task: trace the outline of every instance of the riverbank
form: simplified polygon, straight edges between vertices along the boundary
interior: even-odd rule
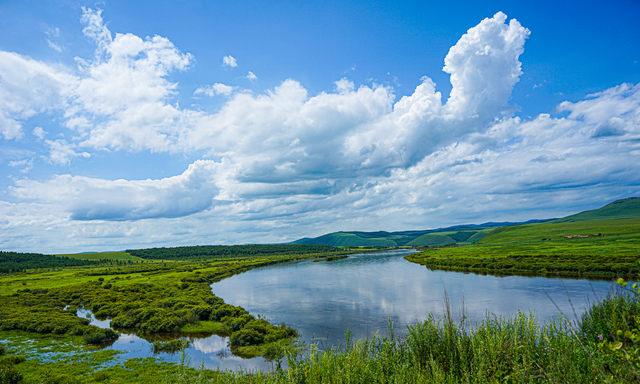
[[[549,223],[500,228],[493,231],[477,243],[468,245],[433,248],[421,248],[422,252],[406,256],[407,260],[435,270],[466,272],[504,276],[512,275],[580,278],[600,280],[614,280],[620,277],[635,278],[637,274],[637,262],[640,257],[640,219],[618,219],[575,222]]]

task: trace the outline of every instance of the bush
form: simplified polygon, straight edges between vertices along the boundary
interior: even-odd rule
[[[0,365],[4,365],[5,364],[10,365],[14,365],[19,364],[25,361],[26,361],[26,357],[22,355],[6,355],[8,356],[3,356],[0,360]]]
[[[94,372],[92,375],[93,380],[98,381],[104,381],[109,379],[109,377],[108,372],[104,371],[96,371],[98,372]]]
[[[230,338],[230,346],[235,347],[255,345],[262,343],[264,339],[263,335],[252,329],[242,329],[233,333]]]
[[[114,339],[118,337],[117,333],[110,329],[101,329],[97,332],[91,330],[83,335],[84,341],[88,344],[98,344]]]
[[[232,333],[237,331],[243,328],[249,321],[253,320],[253,316],[249,315],[244,315],[240,317],[226,317],[221,321],[224,323],[226,331]]]
[[[5,384],[12,384],[19,383],[22,379],[23,375],[19,370],[12,366],[2,364],[0,367],[0,383]]]
[[[83,338],[86,344],[98,344],[102,343],[107,340],[105,339],[107,338],[105,334],[103,333],[91,333],[83,335]]]

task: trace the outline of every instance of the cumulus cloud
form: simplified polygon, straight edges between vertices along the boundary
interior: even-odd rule
[[[220,190],[215,183],[224,164],[206,160],[200,160],[193,163],[182,175],[156,180],[104,180],[79,176],[61,175],[45,182],[41,182],[25,179],[19,181],[11,189],[12,193],[19,198],[51,203],[56,202],[63,204],[73,220],[135,220],[153,218],[179,217],[202,211],[211,207]]]
[[[425,76],[412,93],[397,98],[392,87],[356,85],[346,77],[335,82],[333,91],[312,95],[293,78],[259,94],[220,83],[196,88],[195,95],[228,97],[215,112],[180,108],[174,101],[178,85],[168,80],[172,72],[188,70],[194,57],[179,51],[168,39],[157,36],[142,39],[131,34],[111,34],[98,11],[84,9],[84,32],[97,46],[92,59],[79,60],[78,72],[66,72],[18,54],[0,52],[0,130],[7,141],[22,136],[22,123],[33,115],[57,111],[71,135],[55,136],[36,126],[32,133],[49,149],[48,161],[63,166],[94,151],[144,151],[173,154],[203,153],[218,160],[195,160],[183,174],[159,180],[106,180],[61,174],[45,181],[18,179],[11,191],[15,197],[31,203],[3,205],[6,232],[25,225],[27,216],[43,228],[63,228],[78,238],[131,238],[139,236],[162,242],[154,233],[175,233],[176,222],[189,239],[210,239],[206,242],[247,242],[246,233],[252,232],[252,242],[274,241],[274,229],[287,234],[281,241],[342,229],[379,230],[435,227],[458,223],[523,219],[548,217],[548,212],[569,213],[574,201],[603,202],[640,191],[640,85],[625,84],[591,95],[582,101],[561,103],[555,110],[563,115],[542,114],[531,119],[514,118],[509,98],[522,73],[520,58],[530,31],[500,12],[469,29],[448,52],[443,70],[451,76],[452,91],[445,101],[433,80]],[[220,223],[216,229],[201,225],[203,221]],[[229,56],[229,65],[235,68],[236,60]]]
[[[505,25],[507,16],[499,11],[494,17],[485,19],[477,26],[468,30],[446,56],[443,71],[451,75],[452,90],[447,105],[454,114],[486,116],[492,118],[509,110],[508,101],[512,90],[522,74],[519,56],[524,52],[524,43],[530,32],[514,19]]]
[[[234,68],[238,66],[237,62],[235,58],[229,55],[224,57],[223,58],[223,62],[222,66],[225,67],[229,67]]]

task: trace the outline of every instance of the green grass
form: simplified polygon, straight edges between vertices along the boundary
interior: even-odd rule
[[[435,234],[426,234],[419,237],[407,243],[407,245],[414,246],[426,246],[443,245],[454,244],[457,242],[446,234],[437,233]]]
[[[430,249],[407,256],[407,260],[424,265],[432,269],[486,273],[501,275],[515,274],[528,275],[567,276],[612,279],[619,275],[624,276],[635,275],[637,268],[637,261],[640,257],[640,219],[619,219],[553,223],[546,223],[497,228],[474,244]],[[566,238],[574,235],[589,235],[583,238],[578,237]]]
[[[220,322],[212,321],[199,321],[198,323],[192,324],[187,324],[183,326],[180,330],[180,332],[187,333],[222,333],[225,331],[225,327],[224,323]]]
[[[582,221],[603,220],[630,219],[640,219],[640,198],[636,197],[629,198],[615,201],[599,209],[592,210],[583,212],[563,218],[554,220],[555,223]]]

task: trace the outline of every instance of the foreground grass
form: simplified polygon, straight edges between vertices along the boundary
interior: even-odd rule
[[[347,332],[345,343],[339,347],[322,351],[322,346],[312,345],[303,353],[292,351],[288,354],[286,370],[277,369],[273,372],[215,372],[190,368],[184,365],[165,380],[173,383],[436,383],[636,383],[640,378],[633,366],[624,360],[616,360],[599,349],[597,344],[602,338],[615,340],[616,336],[606,332],[614,330],[612,319],[640,313],[640,303],[635,296],[616,296],[596,304],[577,322],[569,322],[565,317],[543,324],[538,323],[534,314],[521,312],[509,318],[488,316],[484,321],[471,325],[453,321],[448,312],[441,319],[431,316],[400,334],[395,334],[391,324],[387,335],[353,341]]]
[[[636,262],[640,257],[640,219],[625,219],[621,220],[605,220],[559,223],[548,223],[498,228],[477,243],[463,246],[425,249],[423,252],[406,256],[407,260],[435,269],[503,275],[534,275],[612,279],[622,276],[635,276],[637,270]],[[566,237],[578,235],[589,237]]]
[[[45,355],[32,353],[20,341],[24,335],[16,334],[6,342],[8,352],[25,355],[27,359],[13,367],[23,374],[23,383],[93,383],[98,382],[127,383],[314,383],[576,383],[637,382],[638,378],[633,370],[623,362],[617,361],[598,350],[595,342],[578,326],[570,324],[563,318],[543,324],[537,322],[534,314],[521,312],[510,318],[488,317],[478,324],[470,325],[452,321],[450,317],[438,318],[432,316],[401,333],[394,333],[392,326],[385,336],[375,335],[369,338],[355,341],[347,333],[345,343],[338,347],[324,350],[321,345],[312,345],[304,351],[288,348],[287,370],[277,369],[273,371],[232,372],[191,368],[188,356],[183,354],[180,365],[165,363],[151,358],[120,361],[115,351],[93,351],[74,343],[59,345],[51,339],[36,340],[37,346],[51,352]]]

